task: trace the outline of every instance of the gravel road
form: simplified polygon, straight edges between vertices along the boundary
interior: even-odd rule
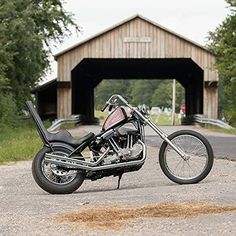
[[[158,149],[153,147],[148,147],[148,159],[140,171],[126,174],[123,177],[121,181],[121,189],[117,190],[117,177],[111,177],[102,179],[95,182],[85,181],[81,188],[73,194],[67,195],[49,195],[37,186],[32,177],[31,172],[31,162],[19,162],[15,164],[0,166],[0,235],[67,235],[159,235],[236,235],[236,212],[206,215],[189,218],[155,218],[141,219],[127,223],[122,231],[104,231],[86,228],[86,231],[67,224],[56,222],[54,217],[58,216],[88,207],[94,207],[99,205],[138,206],[161,203],[202,202],[212,203],[221,206],[236,206],[236,162],[232,161],[217,159],[209,176],[199,184],[193,185],[177,185],[168,180],[161,171],[157,161]]]

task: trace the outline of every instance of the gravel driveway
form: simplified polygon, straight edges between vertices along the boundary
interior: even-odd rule
[[[110,177],[99,180],[95,182],[85,181],[81,188],[73,194],[67,195],[49,195],[38,187],[31,176],[31,162],[19,162],[15,164],[0,166],[0,235],[93,235],[236,235],[236,212],[206,215],[189,218],[156,218],[140,219],[126,224],[123,230],[119,231],[104,231],[88,228],[85,230],[66,224],[55,221],[55,217],[87,207],[95,207],[99,205],[138,206],[142,206],[147,204],[191,202],[203,202],[212,203],[221,206],[236,206],[236,162],[232,161],[217,159],[209,176],[199,184],[193,185],[178,185],[171,182],[163,175],[157,162],[158,149],[153,147],[148,147],[148,159],[140,171],[126,174],[123,177],[121,181],[121,189],[116,190],[117,184],[117,178]]]

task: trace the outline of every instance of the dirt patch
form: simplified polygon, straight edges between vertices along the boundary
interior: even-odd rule
[[[56,217],[56,221],[58,222],[71,224],[77,228],[85,230],[85,229],[98,230],[114,230],[118,231],[123,229],[124,224],[130,223],[132,221],[143,218],[167,218],[174,217],[183,218],[194,217],[202,215],[213,214],[218,214],[230,212],[236,212],[236,206],[219,206],[208,203],[165,203],[161,204],[151,205],[147,205],[140,207],[135,207],[131,208],[126,206],[94,206],[96,207],[87,206],[79,211],[71,213],[58,217]]]

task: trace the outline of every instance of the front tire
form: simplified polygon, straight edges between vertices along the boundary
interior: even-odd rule
[[[171,134],[168,138],[171,142],[186,154],[186,158],[182,158],[167,142],[163,142],[159,154],[159,160],[160,166],[165,175],[171,180],[179,184],[192,184],[197,183],[205,178],[209,173],[212,168],[213,164],[214,157],[212,148],[207,139],[200,134],[194,131],[186,130],[182,130]]]
[[[69,170],[56,166],[55,164],[45,163],[44,159],[46,153],[52,153],[59,155],[68,155],[71,151],[65,148],[61,147],[55,147],[53,152],[50,148],[44,147],[37,154],[34,159],[32,163],[32,173],[35,180],[38,185],[44,190],[49,193],[54,194],[67,194],[72,193],[79,188],[82,184],[85,178],[85,172],[76,170]]]

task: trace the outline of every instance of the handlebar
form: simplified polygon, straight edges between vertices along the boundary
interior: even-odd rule
[[[101,110],[103,112],[109,105],[109,111],[111,111],[113,107],[119,106],[118,105],[117,100],[119,100],[126,106],[130,108],[132,112],[136,113],[143,121],[147,122],[148,120],[147,116],[148,116],[147,106],[143,105],[140,107],[139,108],[135,107],[128,103],[128,101],[122,97],[122,96],[118,94],[114,94],[108,99],[104,106]]]
[[[138,112],[138,110],[135,106],[134,108],[131,104],[129,104],[127,100],[120,95],[119,94],[115,94],[111,96],[106,102],[104,106],[101,110],[102,112],[106,110],[105,109],[109,106],[109,111],[111,111],[113,107],[117,107],[118,105],[118,104],[117,100],[121,101],[123,104],[124,105],[128,107],[133,111]]]
[[[101,112],[104,112],[108,105],[107,101],[101,110]]]
[[[101,110],[102,112],[106,110],[105,109],[109,106],[109,111],[111,111],[113,107],[117,105],[117,99],[118,99],[127,106],[127,105],[129,106],[128,102],[120,95],[116,94],[115,94],[111,96],[107,101],[104,106]]]

